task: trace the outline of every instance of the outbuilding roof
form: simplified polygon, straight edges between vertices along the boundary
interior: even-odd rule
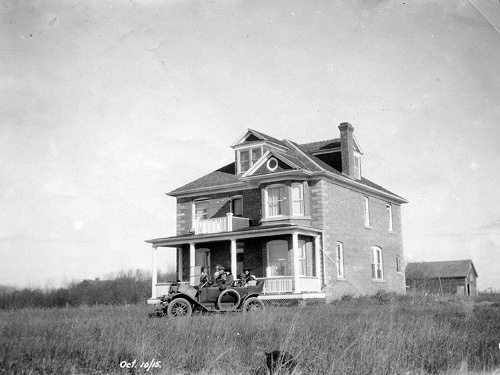
[[[466,260],[444,261],[408,263],[405,271],[407,279],[418,279],[427,278],[425,279],[440,278],[467,277],[470,271],[474,272],[475,276],[478,277],[477,273],[471,259]]]

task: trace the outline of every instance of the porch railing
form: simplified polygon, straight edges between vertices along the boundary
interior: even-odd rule
[[[245,228],[250,226],[250,219],[238,217],[234,217],[232,213],[228,213],[226,217],[222,217],[207,219],[202,219],[198,220],[195,224],[195,234],[204,234],[224,232],[233,231],[233,230]]]
[[[270,278],[259,278],[259,280],[264,280],[265,282],[263,290],[263,294],[274,293],[293,293],[293,277],[272,277]]]
[[[198,220],[195,230],[195,234],[204,234],[213,233],[224,232],[228,231],[228,217],[220,217],[218,218],[206,219]]]
[[[317,292],[321,291],[318,277],[299,276],[298,280],[298,284],[295,289],[294,282],[294,276],[280,276],[282,277],[277,277],[259,278],[259,280],[264,280],[265,284],[263,290],[263,294],[272,294],[276,293],[279,294],[284,293]]]

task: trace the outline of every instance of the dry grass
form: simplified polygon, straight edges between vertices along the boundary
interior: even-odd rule
[[[394,297],[381,294],[375,297],[297,308],[269,308],[266,312],[244,315],[239,313],[202,315],[179,320],[146,318],[152,307],[142,306],[115,307],[111,306],[85,307],[70,309],[30,309],[0,312],[0,373],[15,374],[147,374],[252,374],[264,365],[264,352],[277,349],[291,352],[297,359],[296,374],[450,374],[493,374],[500,366],[500,308],[485,303],[475,304],[469,300],[447,298],[438,300],[423,296]],[[147,363],[161,361],[161,368],[147,369],[139,367],[143,362]],[[120,369],[120,362],[136,360],[135,369]]]

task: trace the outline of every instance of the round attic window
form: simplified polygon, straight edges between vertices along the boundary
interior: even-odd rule
[[[277,159],[273,157],[274,158],[270,158],[267,162],[267,166],[268,170],[273,171],[275,171],[277,168],[278,167],[278,163]]]

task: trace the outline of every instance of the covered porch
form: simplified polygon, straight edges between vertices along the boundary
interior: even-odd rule
[[[157,278],[157,252],[166,247],[177,249],[175,261],[178,281],[198,286],[201,266],[205,266],[212,277],[215,270],[215,266],[219,264],[231,270],[235,279],[238,279],[244,267],[250,267],[257,278],[266,281],[261,299],[292,299],[325,298],[321,251],[321,231],[313,228],[296,225],[275,225],[244,228],[230,232],[203,234],[191,234],[145,241],[152,244],[152,292],[148,303],[156,303],[159,297],[168,292],[171,282],[158,283]]]

